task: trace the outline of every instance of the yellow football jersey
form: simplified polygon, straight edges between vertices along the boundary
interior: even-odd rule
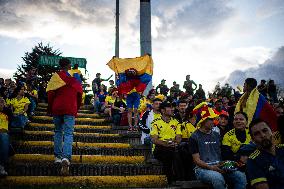
[[[249,143],[251,140],[250,133],[249,135],[249,131],[250,130],[246,129],[246,139],[244,143],[243,141],[243,143],[238,140],[235,133],[235,129],[233,129],[229,131],[224,135],[222,143],[222,145],[229,146],[233,152],[233,153],[237,153],[237,152],[241,146],[241,145],[245,144],[249,144]]]

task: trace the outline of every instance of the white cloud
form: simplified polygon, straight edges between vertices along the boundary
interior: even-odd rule
[[[262,79],[268,80],[271,79],[275,80],[277,84],[281,85],[282,89],[284,86],[284,82],[283,78],[284,72],[284,47],[282,47],[272,54],[274,55],[269,57],[259,65],[247,69],[241,70],[237,70],[231,73],[227,80],[230,83],[234,86],[241,85],[244,81],[246,78],[251,77],[256,78],[258,81]]]
[[[154,84],[158,84],[162,78],[166,78],[169,86],[174,80],[182,85],[186,75],[190,74],[197,83],[203,83],[205,90],[211,90],[218,81],[222,80],[236,69],[243,70],[262,64],[265,60],[271,56],[271,48],[260,44],[241,44],[252,39],[258,31],[254,20],[232,6],[232,1],[220,0],[209,1],[205,0],[154,0],[152,4],[152,26],[154,70]],[[105,65],[114,54],[114,45],[115,19],[114,14],[115,0],[86,0],[36,1],[28,0],[18,1],[0,1],[0,35],[26,40],[36,38],[45,42],[49,42],[56,48],[60,48],[64,56],[85,57],[88,62],[87,66],[91,80],[96,72],[101,72],[105,78],[111,74],[111,70]],[[120,57],[134,57],[140,55],[139,27],[139,0],[120,0]],[[267,12],[273,11],[271,7]]]
[[[16,70],[10,69],[6,69],[0,68],[0,78],[5,78],[3,79],[9,78],[13,78],[13,74],[14,74]]]
[[[254,67],[260,64],[264,63],[264,61],[271,57],[272,53],[271,49],[259,46],[253,46],[255,47],[251,47],[235,48],[230,50],[230,53],[234,59],[233,60],[234,64],[232,66],[236,67],[238,69],[242,70],[247,69],[251,67]]]
[[[263,1],[257,9],[256,12],[257,17],[261,19],[265,19],[279,14],[284,14],[284,1],[282,0],[270,0],[268,1]]]

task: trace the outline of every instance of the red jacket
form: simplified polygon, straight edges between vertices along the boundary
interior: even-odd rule
[[[56,73],[60,76],[60,78],[67,84],[55,90],[50,90],[47,92],[48,96],[48,113],[52,115],[71,115],[76,116],[79,109],[81,105],[82,99],[82,93],[83,93],[81,84],[74,78],[69,76],[65,71],[61,71]]]

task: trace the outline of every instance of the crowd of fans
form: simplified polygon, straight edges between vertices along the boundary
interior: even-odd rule
[[[261,178],[257,177],[253,174],[253,170],[247,170],[246,165],[248,157],[256,150],[258,144],[254,141],[252,133],[249,133],[249,124],[250,129],[259,124],[264,124],[269,128],[267,123],[262,120],[251,120],[243,109],[243,104],[240,105],[241,110],[236,113],[236,106],[241,96],[241,90],[235,90],[226,83],[225,91],[218,87],[207,98],[201,84],[200,83],[197,90],[197,84],[187,75],[183,86],[184,92],[175,81],[171,88],[167,88],[164,78],[161,82],[155,89],[150,90],[147,96],[141,95],[140,104],[138,110],[138,116],[132,114],[130,115],[139,118],[139,129],[142,134],[141,139],[141,143],[152,147],[153,153],[148,159],[150,161],[157,159],[163,164],[169,183],[179,180],[185,180],[198,179],[210,184],[216,189],[225,188],[226,185],[236,188],[246,188],[247,184],[247,171],[250,174],[248,178],[251,182],[250,185],[267,184]],[[93,89],[94,97],[95,111],[110,115],[113,119],[115,125],[126,125],[127,114],[126,95],[119,95],[117,90],[111,81],[111,87],[107,93],[106,86],[100,82],[108,80],[100,79],[100,74],[98,74],[96,80],[99,91]],[[258,87],[255,79],[251,78],[246,80],[244,87],[248,96],[253,89],[257,88],[267,101],[273,108],[278,118],[278,131],[274,132],[272,141],[273,145],[282,144],[283,140],[284,130],[279,126],[283,124],[283,102],[278,99],[276,86],[272,79],[267,86],[264,79]],[[196,114],[195,108],[201,104],[208,108],[208,115],[204,117]],[[277,186],[277,183],[272,184],[268,181],[270,186]],[[278,172],[284,173],[284,169]],[[130,126],[129,131],[133,131]]]
[[[20,81],[15,82],[10,79],[6,79],[0,78],[0,145],[1,143],[0,150],[0,175],[7,175],[7,173],[4,168],[4,167],[8,160],[9,148],[11,149],[9,140],[9,136],[8,131],[22,132],[24,128],[29,121],[29,117],[33,116],[38,100],[38,89],[35,83],[35,79],[27,77],[26,82]]]
[[[154,94],[152,99],[147,98],[147,103],[151,102],[151,105],[143,115],[140,121],[140,128],[142,131],[142,143],[152,146],[154,158],[158,159],[163,164],[169,183],[179,180],[188,180],[197,179],[202,181],[211,185],[216,189],[226,188],[228,186],[234,188],[246,188],[248,181],[256,188],[283,188],[282,175],[284,172],[281,156],[283,153],[282,145],[283,141],[283,103],[277,98],[276,87],[273,81],[269,81],[269,86],[259,92],[264,95],[268,103],[272,106],[277,117],[278,128],[273,134],[268,123],[260,119],[250,120],[245,110],[250,106],[249,97],[251,92],[259,87],[255,79],[251,78],[246,79],[244,86],[244,96],[246,100],[238,101],[242,95],[231,88],[234,92],[229,96],[218,93],[212,94],[206,100],[202,85],[199,85],[199,89],[195,91],[197,85],[187,76],[186,80],[184,84],[185,92],[181,91],[176,83],[170,90],[166,85],[164,79],[156,88],[161,91],[153,90],[149,92]],[[236,107],[239,101],[240,110],[236,111]],[[266,154],[268,152],[272,154],[273,158]],[[263,167],[261,161],[264,161],[266,167]]]
[[[265,128],[266,123],[260,120],[249,123],[247,114],[243,111],[235,112],[237,103],[242,94],[238,91],[233,90],[226,94],[219,93],[217,89],[214,94],[210,94],[207,98],[201,84],[197,85],[187,74],[182,90],[178,84],[174,81],[172,88],[167,88],[164,78],[157,87],[150,90],[147,96],[142,95],[136,111],[128,112],[126,100],[127,95],[120,95],[113,80],[100,78],[101,74],[97,73],[92,85],[93,97],[91,103],[94,109],[94,113],[104,114],[110,117],[115,125],[125,125],[129,124],[127,117],[129,113],[133,116],[134,128],[130,127],[128,131],[133,132],[141,131],[141,143],[152,148],[152,155],[148,157],[148,161],[159,160],[162,164],[169,183],[179,180],[188,180],[197,179],[210,184],[217,189],[225,188],[226,184],[235,188],[246,188],[247,178],[255,185],[267,182],[271,184],[268,180],[258,180],[262,175],[253,174],[251,170],[246,169],[248,157],[253,156],[252,160],[259,155],[254,152],[257,147],[257,137],[252,134],[255,125],[262,124]],[[8,162],[9,150],[9,138],[8,131],[15,129],[23,130],[25,126],[29,121],[29,117],[33,115],[38,102],[47,102],[46,83],[38,84],[35,70],[27,74],[27,79],[15,82],[10,79],[0,79],[0,155],[0,175],[4,177],[7,173],[4,168]],[[273,107],[279,118],[278,130],[273,136],[273,144],[283,144],[284,131],[280,126],[283,122],[283,102],[278,100],[276,86],[271,79],[267,85],[265,80],[261,80],[260,84],[256,86],[258,90],[268,101]],[[197,106],[207,113],[198,116]],[[102,82],[109,81],[109,89]],[[249,169],[255,168],[250,164]],[[280,173],[284,175],[284,170]]]

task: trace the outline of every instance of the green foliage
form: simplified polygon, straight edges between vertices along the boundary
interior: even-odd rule
[[[49,81],[52,75],[57,69],[56,67],[53,67],[45,65],[39,65],[39,58],[41,55],[45,55],[58,56],[62,54],[57,48],[57,50],[53,50],[53,48],[49,44],[45,45],[41,42],[32,49],[32,52],[26,52],[24,57],[22,57],[22,58],[24,62],[22,65],[18,65],[18,67],[16,72],[13,77],[17,80],[25,78],[28,71],[33,68],[37,68],[38,72],[38,83],[42,83],[44,80],[45,82]]]
[[[223,96],[230,97],[232,94],[232,90],[233,90],[232,86],[231,86],[227,83],[225,83],[225,85],[221,87],[219,82],[218,82],[215,87],[213,93],[214,97],[217,98],[219,96],[225,97]]]

